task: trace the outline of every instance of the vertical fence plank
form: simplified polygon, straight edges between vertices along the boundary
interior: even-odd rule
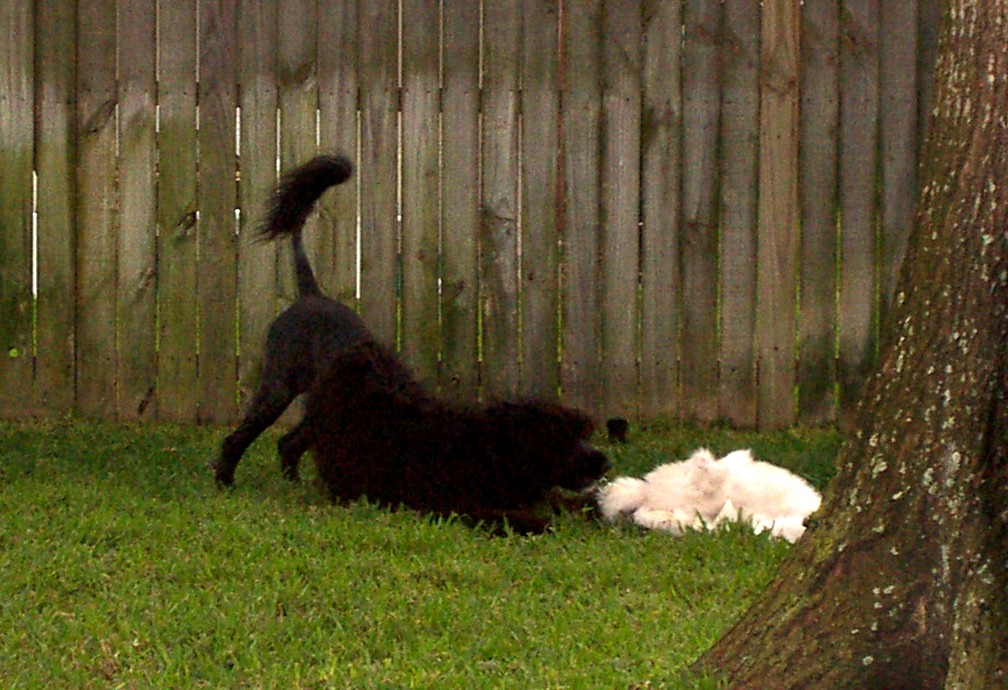
[[[841,110],[840,153],[841,265],[839,295],[839,327],[840,337],[839,370],[841,411],[850,411],[857,398],[872,361],[875,342],[877,207],[877,156],[879,103],[878,54],[879,0],[844,0],[841,7]]]
[[[443,59],[442,128],[445,134],[443,145],[442,202],[442,329],[443,335],[442,390],[453,398],[472,398],[478,387],[477,340],[478,281],[476,229],[479,223],[479,54],[480,12],[479,3],[468,0],[443,0]]]
[[[759,344],[758,375],[758,424],[764,428],[780,428],[791,424],[795,417],[795,401],[796,363],[795,359],[797,263],[798,257],[798,111],[799,9],[795,2],[775,2],[764,5],[762,19],[760,134],[760,189],[758,234],[758,293],[757,336]]]
[[[159,231],[158,264],[159,322],[158,391],[157,411],[160,419],[171,421],[193,421],[196,417],[197,383],[196,341],[197,325],[196,251],[196,0],[160,3],[159,32],[160,61],[159,88],[160,125],[159,129],[158,222]]]
[[[6,0],[0,10],[0,89],[0,168],[3,172],[3,182],[0,186],[0,416],[20,416],[30,409],[30,401],[24,397],[33,387],[33,343],[32,250],[32,178],[34,141],[33,118],[34,96],[33,40],[34,36],[33,9],[31,0]]]
[[[328,0],[319,4],[319,43],[318,66],[319,74],[320,148],[327,152],[340,152],[355,161],[357,151],[358,39],[357,0]],[[357,176],[345,183],[339,192],[327,195],[320,201],[319,210],[324,232],[330,233],[332,240],[331,270],[325,288],[330,295],[349,304],[355,304],[357,284]]]
[[[881,208],[879,274],[879,324],[885,325],[894,293],[899,270],[904,257],[917,193],[916,171],[917,151],[916,142],[917,120],[917,48],[918,0],[905,0],[888,6],[880,15],[880,64]]]
[[[261,355],[266,332],[277,311],[277,265],[279,252],[289,261],[289,248],[281,243],[266,244],[255,242],[255,231],[262,221],[270,192],[276,180],[276,149],[278,92],[276,71],[278,8],[274,0],[241,0],[239,7],[240,94],[241,119],[239,137],[240,143],[238,200],[241,211],[238,244],[239,357],[238,380],[239,402],[243,408],[258,384],[261,367]]]
[[[235,138],[235,125],[237,70],[236,60],[237,0],[200,0],[199,12],[200,30],[200,72],[199,85],[200,123],[198,134],[199,165],[198,169],[199,239],[198,291],[199,295],[198,366],[199,418],[204,421],[225,421],[235,418],[237,409],[237,380],[236,305],[237,267],[235,212],[237,198]]]
[[[523,28],[521,110],[523,114],[521,136],[521,280],[520,284],[521,304],[521,371],[520,388],[523,393],[543,397],[554,397],[558,394],[559,376],[557,340],[559,336],[558,319],[559,298],[558,137],[559,98],[557,77],[559,16],[557,4],[538,0],[522,0]]]
[[[361,160],[358,173],[360,182],[361,264],[361,311],[366,322],[381,341],[394,344],[397,334],[398,230],[397,223],[398,84],[397,65],[398,21],[396,0],[361,0],[358,6],[360,53],[368,58],[360,62]]]
[[[720,0],[687,0],[685,4],[685,31],[683,87],[683,214],[681,258],[683,283],[681,356],[682,360],[682,415],[703,422],[713,421],[718,413],[717,362],[718,224],[717,215],[718,163],[718,128],[720,101],[719,57],[721,6]]]
[[[402,99],[402,240],[403,266],[402,295],[402,348],[404,356],[422,378],[433,382],[437,378],[440,335],[438,320],[439,202],[439,9],[437,0],[406,0],[402,6],[403,15],[402,64],[403,76]]]
[[[482,387],[492,395],[514,394],[518,383],[518,190],[518,75],[520,12],[519,0],[495,0],[484,5],[484,44],[482,105],[483,117],[481,173],[480,278],[483,353],[482,362]]]
[[[721,232],[720,260],[721,316],[719,391],[719,415],[739,427],[752,427],[756,420],[755,344],[756,280],[756,227],[759,184],[759,92],[760,6],[750,0],[727,0],[724,4],[722,52],[721,157],[719,213]]]
[[[637,416],[639,412],[637,394],[638,274],[639,238],[641,83],[641,7],[639,1],[610,1],[605,4],[603,23],[603,69],[601,217],[602,245],[601,259],[603,324],[602,367],[604,374],[604,410],[606,416]]]
[[[678,334],[681,288],[679,271],[681,138],[681,7],[679,3],[652,0],[644,6],[644,47],[642,161],[641,369],[640,373],[641,413],[644,418],[674,418],[678,416],[679,360]]]
[[[799,328],[798,409],[799,421],[808,424],[821,424],[835,419],[836,362],[835,357],[837,202],[837,140],[839,116],[839,80],[838,5],[836,0],[806,0],[802,12],[801,122],[800,171],[801,254],[800,261],[801,283]]]
[[[280,119],[280,167],[285,171],[305,162],[316,154],[316,114],[318,103],[318,94],[316,73],[317,21],[317,0],[287,0],[279,12],[277,49]],[[328,230],[320,228],[314,214],[306,220],[304,236],[306,251],[321,285],[326,285],[331,272],[332,237]],[[278,268],[281,305],[285,307],[298,297],[289,242],[284,242],[278,250],[279,256]]]
[[[77,400],[79,412],[88,417],[108,417],[116,407],[116,241],[115,216],[116,194],[116,50],[115,41],[116,9],[114,0],[81,0],[78,5],[77,104],[78,161],[77,174],[77,252],[76,259],[78,304],[77,337]]]
[[[561,102],[563,117],[561,138],[563,187],[563,253],[565,272],[562,318],[562,357],[561,380],[564,397],[570,403],[596,413],[601,410],[600,323],[601,304],[599,267],[600,233],[601,86],[598,80],[602,69],[601,25],[601,0],[587,0],[564,6],[561,48],[562,63]]]
[[[156,0],[120,0],[118,11],[119,145],[119,212],[117,320],[118,326],[118,418],[123,419],[152,417],[157,374],[156,351],[156,214],[155,173],[157,160],[155,122],[156,76],[155,72]]]
[[[75,133],[73,104],[76,74],[76,2],[72,0],[38,0],[35,27],[36,75],[36,167],[38,179],[38,241],[37,344],[35,394],[37,406],[47,414],[66,414],[74,408],[74,316],[75,312],[74,221],[74,145]]]

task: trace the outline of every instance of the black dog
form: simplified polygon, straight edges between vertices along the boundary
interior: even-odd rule
[[[320,476],[336,501],[363,497],[394,508],[400,505],[439,515],[458,514],[499,526],[506,522],[518,533],[543,532],[550,522],[540,509],[548,503],[556,487],[582,492],[603,476],[611,465],[605,456],[586,442],[594,426],[589,416],[556,403],[539,401],[499,402],[480,407],[452,406],[432,396],[392,353],[370,341],[342,350],[310,389],[304,425]]]
[[[301,236],[303,226],[315,203],[325,190],[346,181],[353,172],[352,162],[341,156],[320,156],[284,175],[272,196],[265,223],[257,235],[262,239],[270,240],[285,235],[291,236],[298,291],[298,299],[274,320],[268,331],[260,383],[239,426],[224,440],[215,471],[216,481],[227,486],[233,483],[235,470],[245,450],[267,428],[273,424],[296,397],[305,391],[338,353],[356,343],[372,340],[372,335],[358,316],[348,307],[322,294],[303,248]],[[308,447],[302,422],[279,440],[278,447],[284,475],[295,480],[298,460]]]

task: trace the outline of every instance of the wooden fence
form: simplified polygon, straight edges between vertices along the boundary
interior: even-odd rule
[[[287,246],[249,242],[277,172],[322,151],[346,151],[357,160],[356,181],[327,194],[306,235],[313,261],[326,291],[356,305],[378,336],[397,345],[415,368],[449,395],[555,394],[602,415],[716,420],[766,428],[830,422],[853,400],[873,356],[914,209],[916,158],[924,128],[940,3],[936,0],[440,0],[2,0],[0,21],[0,416],[73,413],[115,419],[232,420],[255,383],[264,328],[294,293]]]

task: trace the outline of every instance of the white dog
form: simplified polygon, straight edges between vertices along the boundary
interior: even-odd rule
[[[623,516],[646,528],[660,529],[679,535],[685,529],[712,529],[725,520],[741,520],[750,524],[758,534],[768,529],[772,535],[782,537],[793,543],[804,533],[804,520],[820,506],[820,494],[800,477],[783,468],[753,459],[750,450],[734,451],[718,461],[707,449],[699,449],[684,461],[660,465],[642,478],[620,477],[600,489],[598,495],[599,510],[605,519],[614,520]]]

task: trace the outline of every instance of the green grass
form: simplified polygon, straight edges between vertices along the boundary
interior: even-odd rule
[[[72,423],[0,424],[0,675],[2,688],[557,688],[715,687],[684,675],[688,664],[726,629],[765,584],[789,547],[739,528],[678,538],[564,516],[553,532],[535,538],[494,538],[451,520],[434,521],[361,504],[340,508],[325,501],[307,461],[302,484],[293,486],[280,479],[271,436],[259,440],[238,469],[236,489],[218,493],[208,471],[223,429]],[[631,430],[631,444],[609,449],[617,474],[637,474],[704,444],[719,452],[749,445],[762,458],[796,469],[821,487],[831,476],[839,439],[833,431],[795,432],[762,435],[668,427]]]

